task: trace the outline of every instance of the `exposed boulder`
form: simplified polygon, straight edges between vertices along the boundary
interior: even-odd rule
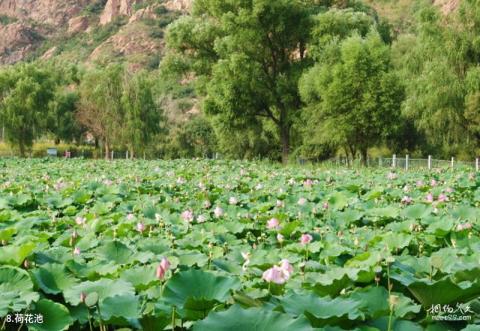
[[[54,55],[57,49],[57,47],[55,46],[51,48],[44,53],[41,58],[42,60],[46,60],[51,59]]]
[[[178,11],[187,12],[191,10],[193,4],[193,0],[169,0],[164,3],[164,5],[167,9],[172,10]]]
[[[154,10],[154,7],[150,6],[149,7],[143,8],[136,11],[130,18],[129,23],[130,23],[145,19],[153,19],[157,18],[157,16]]]
[[[142,2],[142,0],[108,0],[108,1],[100,18],[100,24],[103,25],[107,24],[113,21],[116,17],[121,16],[126,16],[130,17],[133,13],[133,5],[137,4]]]
[[[0,63],[5,64],[11,64],[23,60],[31,51],[35,49],[41,39],[32,28],[17,22],[7,25],[0,25],[0,47]]]
[[[89,26],[89,22],[87,17],[83,16],[79,16],[73,18],[69,20],[68,25],[68,32],[72,34],[73,34],[85,31]]]

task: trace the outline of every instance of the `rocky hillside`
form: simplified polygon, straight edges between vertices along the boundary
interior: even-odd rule
[[[101,63],[116,61],[123,61],[131,65],[155,68],[159,63],[164,47],[164,28],[180,15],[187,13],[191,7],[193,0],[0,0],[0,65],[35,58],[47,59],[55,56],[68,62]],[[416,4],[420,0],[363,0],[378,11],[381,16],[387,17],[396,28],[400,30],[408,26],[412,19]],[[461,0],[430,0],[447,15],[458,7]]]
[[[133,65],[150,66],[157,65],[164,46],[163,35],[165,27],[176,18],[190,9],[193,0],[0,0],[0,64],[9,64],[33,58],[50,58],[54,56],[70,61],[88,63],[121,60]]]

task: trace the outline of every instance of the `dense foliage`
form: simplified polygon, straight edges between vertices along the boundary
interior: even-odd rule
[[[445,12],[431,1],[411,0],[408,20],[399,21],[380,16],[373,8],[382,8],[377,1],[300,1],[234,0],[228,1],[196,0],[190,14],[181,16],[157,3],[158,19],[149,19],[146,23],[159,38],[165,37],[165,51],[149,58],[146,72],[136,66],[116,64],[78,68],[56,59],[12,66],[0,70],[0,111],[6,138],[22,154],[26,154],[37,137],[80,144],[91,141],[108,156],[110,150],[130,150],[130,155],[173,158],[220,155],[226,158],[267,158],[272,160],[303,159],[325,159],[341,153],[351,158],[361,157],[364,162],[374,151],[421,156],[432,154],[437,158],[452,157],[471,160],[478,155],[480,144],[480,50],[479,46],[480,4],[478,0],[463,0],[453,12]],[[99,40],[107,38],[112,25],[99,28]],[[104,1],[88,10],[95,12]],[[82,47],[93,47],[95,43],[86,42]],[[74,44],[80,42],[73,37],[68,42]]]
[[[480,308],[479,229],[480,177],[465,170],[437,170],[433,172],[398,172],[287,168],[259,163],[208,161],[68,161],[11,159],[3,162],[0,196],[0,317],[8,329],[19,328],[6,320],[6,314],[23,313],[43,314],[45,324],[30,324],[29,330],[103,330],[124,327],[147,330],[171,329],[173,324],[177,330],[313,330],[417,330],[476,330],[471,323],[478,323]],[[449,305],[455,308],[457,303],[467,306],[470,320],[448,323],[432,320],[432,305]]]

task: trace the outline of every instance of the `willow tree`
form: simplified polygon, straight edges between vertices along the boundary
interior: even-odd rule
[[[91,132],[103,145],[105,154],[105,158],[109,159],[111,147],[115,140],[119,136],[122,125],[123,109],[121,100],[123,91],[123,67],[118,65],[111,65],[104,69],[93,69],[85,74],[79,87],[80,95],[79,109],[77,113],[77,120]]]
[[[30,148],[33,144],[35,137],[43,133],[46,125],[46,119],[48,115],[48,104],[53,99],[55,87],[51,72],[47,69],[41,67],[36,64],[20,64],[6,69],[0,72],[0,114],[5,130],[6,138],[10,143],[18,148],[21,156],[25,155],[26,150]]]
[[[234,129],[242,129],[261,128],[272,124],[276,127],[283,162],[287,163],[290,150],[292,125],[301,110],[301,102],[298,90],[298,81],[307,63],[305,48],[311,29],[311,14],[310,1],[303,2],[287,0],[232,0],[228,1],[199,0],[195,1],[192,15],[181,18],[170,26],[167,36],[167,44],[171,53],[164,62],[164,68],[174,68],[195,75],[199,94],[204,96],[203,108],[207,113],[220,118]]]
[[[383,42],[377,32],[371,32],[364,38],[358,35],[347,38],[338,45],[338,56],[336,60],[329,63],[317,64],[302,78],[300,89],[308,110],[311,115],[310,133],[313,137],[319,131],[328,136],[327,139],[333,140],[342,146],[346,146],[354,157],[357,151],[362,155],[362,161],[366,162],[368,149],[383,142],[397,124],[403,98],[403,89],[394,73],[390,60],[390,49]]]
[[[126,73],[123,82],[123,88],[121,101],[122,103],[124,118],[122,132],[122,137],[125,144],[129,149],[131,157],[134,158],[136,154],[144,152],[146,148],[152,141],[156,135],[162,132],[162,128],[161,123],[163,119],[163,111],[158,105],[155,99],[153,89],[153,84],[146,72],[140,72],[134,75]]]

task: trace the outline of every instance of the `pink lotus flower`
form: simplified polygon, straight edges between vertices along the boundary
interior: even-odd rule
[[[282,234],[278,233],[276,237],[278,242],[281,243],[283,243],[284,239],[284,236]]]
[[[86,220],[86,218],[79,216],[77,216],[75,220],[75,221],[77,225],[81,225],[85,224]]]
[[[54,185],[55,190],[59,191],[63,189],[67,186],[64,182],[60,180],[61,181],[59,181],[56,183]]]
[[[328,202],[324,202],[322,205],[322,207],[325,211],[326,210],[329,208],[329,203]]]
[[[402,203],[407,205],[412,203],[413,199],[412,198],[408,196],[404,196],[401,201]]]
[[[448,197],[444,194],[443,193],[439,195],[438,200],[440,202],[444,202],[448,201]]]
[[[397,178],[397,174],[392,172],[388,173],[387,177],[389,180],[393,180]]]
[[[166,257],[163,257],[160,263],[160,265],[164,270],[168,270],[169,269],[171,265],[169,261]]]
[[[107,186],[111,186],[113,183],[114,182],[109,179],[105,179],[104,181],[103,179],[103,184]]]
[[[130,214],[127,214],[126,218],[129,222],[130,221],[134,220],[135,217],[134,216],[132,213],[128,213]]]
[[[189,223],[193,221],[194,217],[193,212],[190,210],[184,210],[186,211],[182,212],[181,217],[183,220]]]
[[[269,282],[272,282],[278,284],[284,284],[287,280],[281,268],[277,266],[273,266],[272,268],[268,269],[263,273],[262,277],[265,281]]]
[[[424,182],[422,180],[418,180],[416,183],[416,186],[419,187],[423,187],[424,186]]]
[[[279,220],[275,218],[273,218],[267,221],[267,228],[271,230],[272,229],[278,229],[280,224]]]
[[[280,267],[286,275],[287,279],[293,274],[293,268],[292,266],[287,259],[282,259],[280,263]]]
[[[472,224],[470,223],[466,223],[464,224],[458,224],[456,230],[459,232],[465,230],[470,230],[472,228]]]
[[[143,233],[145,231],[145,227],[144,223],[140,222],[138,224],[137,222],[136,228],[138,232]]]
[[[437,185],[437,181],[434,179],[433,178],[430,182],[430,184],[433,188],[434,187]]]
[[[426,201],[429,203],[433,203],[434,199],[434,198],[432,194],[433,193],[428,193],[426,197]]]
[[[73,253],[75,255],[80,255],[81,253],[80,249],[77,247],[75,247]]]
[[[164,279],[166,273],[169,269],[170,267],[170,263],[167,258],[163,257],[160,263],[157,267],[156,271],[156,275],[157,279],[161,280]]]
[[[278,284],[283,284],[290,278],[293,273],[293,268],[287,259],[283,259],[280,263],[279,265],[276,265],[271,268],[266,270],[263,274],[262,277],[265,281],[270,282],[272,282]]]
[[[454,189],[450,187],[448,187],[448,189],[447,187],[445,191],[448,193],[453,193],[454,191]]]
[[[202,223],[206,222],[206,216],[204,215],[200,215],[197,217],[197,221],[198,223]]]
[[[222,208],[218,206],[214,209],[214,214],[216,218],[219,218],[223,216],[224,214],[224,212]]]
[[[238,201],[235,197],[230,197],[229,200],[229,204],[231,205],[235,205],[239,202]]]
[[[298,200],[297,204],[298,202],[298,205],[302,206],[306,204],[307,202],[308,201],[304,198],[302,197]]]
[[[302,234],[301,239],[300,237],[300,242],[302,245],[306,245],[310,243],[313,239],[313,237],[309,234]]]
[[[308,180],[305,180],[303,184],[305,188],[306,187],[308,188],[312,187],[313,183],[314,182],[310,179],[306,179]]]

